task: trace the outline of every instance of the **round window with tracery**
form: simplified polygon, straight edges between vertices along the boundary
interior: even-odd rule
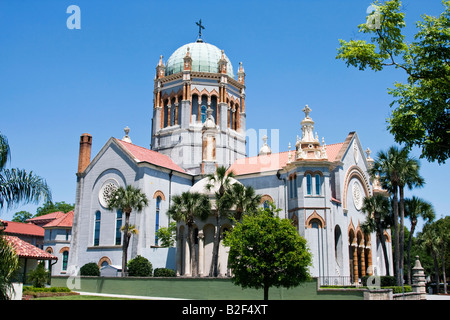
[[[111,179],[106,181],[105,182],[101,188],[99,194],[99,200],[101,205],[106,208],[112,193],[118,189],[118,183],[114,180]]]
[[[361,210],[363,203],[363,198],[362,194],[361,189],[358,183],[355,181],[353,184],[352,188],[353,198],[354,204],[357,210]]]

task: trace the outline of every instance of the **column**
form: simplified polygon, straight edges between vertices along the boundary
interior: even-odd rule
[[[184,260],[184,276],[191,276],[191,263],[188,237],[187,232],[187,227],[186,230],[185,234],[183,238],[183,247],[185,248],[184,253],[185,251]]]
[[[198,235],[198,273],[199,277],[203,277],[204,275],[204,235],[203,230],[199,230]]]
[[[361,275],[363,278],[366,274],[365,263],[365,248],[364,243],[363,243],[360,245],[361,255]],[[363,242],[363,240],[361,241]]]
[[[180,276],[182,273],[182,252],[183,248],[182,243],[183,243],[182,238],[183,240],[183,236],[178,230],[176,238],[177,245],[176,246],[176,272],[177,276]]]
[[[353,250],[354,248],[353,255],[353,263],[354,277],[354,281],[356,285],[358,282],[359,277],[358,270],[358,258],[357,251],[358,247],[357,245],[356,238],[355,238],[352,244]]]

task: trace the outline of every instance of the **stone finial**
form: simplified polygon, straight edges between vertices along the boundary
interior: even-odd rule
[[[132,142],[128,134],[129,134],[130,130],[130,129],[128,126],[124,128],[125,135],[122,139],[122,141],[129,142],[127,143],[132,143]]]

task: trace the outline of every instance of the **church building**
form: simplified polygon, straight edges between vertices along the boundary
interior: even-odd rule
[[[92,135],[81,134],[75,208],[69,258],[69,265],[80,267],[92,261],[101,266],[120,266],[122,259],[122,213],[106,210],[106,203],[113,190],[130,185],[140,188],[148,197],[149,205],[140,212],[132,212],[130,221],[140,232],[132,236],[128,252],[128,260],[140,255],[149,259],[154,268],[173,268],[179,276],[199,276],[209,276],[216,223],[212,214],[207,220],[195,222],[195,251],[199,265],[191,266],[187,241],[187,227],[182,223],[177,224],[176,247],[161,248],[155,231],[169,225],[168,211],[172,197],[186,191],[206,193],[213,199],[214,190],[207,191],[205,174],[214,173],[218,166],[225,166],[236,175],[233,182],[253,187],[262,196],[261,207],[272,201],[280,210],[280,217],[290,219],[300,235],[306,238],[313,256],[311,275],[335,283],[344,279],[353,283],[365,275],[386,273],[382,250],[374,234],[364,235],[360,227],[367,217],[361,210],[363,197],[384,191],[367,174],[373,160],[367,148],[366,155],[356,132],[351,132],[339,143],[327,145],[314,134],[314,123],[309,106],[305,106],[295,147],[284,152],[272,153],[266,137],[258,155],[254,157],[246,157],[246,140],[245,70],[240,62],[236,73],[224,50],[204,41],[200,35],[196,42],[186,44],[175,50],[166,62],[160,57],[156,67],[150,149],[133,144],[128,126],[122,139],[111,137],[91,160]],[[225,277],[230,275],[227,265],[227,248],[221,244],[219,254],[219,275]],[[222,229],[232,229],[233,223],[227,220],[221,223]],[[390,233],[385,233],[386,240],[390,241]],[[392,251],[388,255],[392,260]]]

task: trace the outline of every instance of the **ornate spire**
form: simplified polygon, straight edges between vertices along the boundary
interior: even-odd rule
[[[312,111],[307,104],[303,110],[302,110],[305,114],[305,118],[301,121],[302,129],[302,137],[301,142],[304,143],[319,143],[318,138],[316,138],[315,139],[313,130],[314,128],[314,121],[309,117],[309,113]]]
[[[258,156],[263,155],[268,155],[272,153],[272,152],[268,144],[267,143],[268,138],[265,134],[262,139],[263,139],[264,142],[263,145],[260,150],[258,154]]]

